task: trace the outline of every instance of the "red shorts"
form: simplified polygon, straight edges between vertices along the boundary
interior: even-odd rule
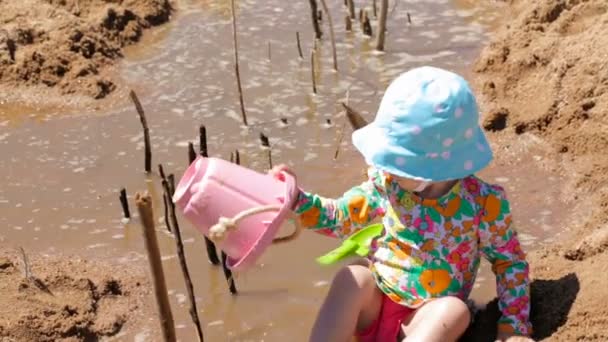
[[[399,336],[401,324],[405,318],[415,310],[396,303],[383,293],[383,297],[379,317],[367,328],[363,331],[356,334],[359,342],[396,342]]]

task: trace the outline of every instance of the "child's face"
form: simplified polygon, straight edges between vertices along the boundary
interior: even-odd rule
[[[428,184],[427,182],[407,178],[393,175],[390,176],[398,183],[401,188],[407,191],[414,191],[419,192],[424,190]]]

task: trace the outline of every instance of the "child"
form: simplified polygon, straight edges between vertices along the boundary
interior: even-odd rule
[[[531,335],[528,266],[512,226],[509,204],[501,187],[486,183],[473,175],[487,166],[492,159],[491,149],[479,125],[476,101],[467,83],[462,77],[447,71],[430,67],[421,67],[406,72],[393,81],[386,91],[375,119],[370,125],[353,132],[353,142],[370,166],[367,181],[345,193],[342,198],[332,200],[302,191],[294,208],[303,226],[329,236],[344,237],[367,225],[377,217],[382,217],[385,232],[372,243],[368,265],[349,265],[337,273],[313,328],[311,341],[349,341],[354,334],[362,341],[456,341],[470,324],[470,313],[465,303],[472,289],[482,256],[488,259],[496,276],[497,289],[502,316],[498,323],[499,341],[531,341],[526,336]],[[292,172],[283,164],[270,171],[278,178],[281,171]]]

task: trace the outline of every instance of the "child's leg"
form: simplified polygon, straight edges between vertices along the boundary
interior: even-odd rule
[[[380,313],[382,301],[382,293],[377,287],[371,272],[368,267],[359,264],[345,267],[336,274],[331,287],[318,315],[311,334],[310,341],[318,342],[337,341],[350,341],[356,331],[361,331],[373,323]]]
[[[470,322],[470,312],[466,304],[461,300],[455,297],[444,297],[429,302],[420,308],[403,323],[402,328],[404,335],[403,341],[456,341],[464,332],[467,328]]]

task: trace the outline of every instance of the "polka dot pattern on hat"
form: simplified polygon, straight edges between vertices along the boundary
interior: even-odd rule
[[[368,164],[386,172],[399,176],[428,181],[439,181],[463,178],[486,167],[493,158],[491,150],[483,131],[479,126],[479,116],[476,102],[472,91],[464,78],[452,72],[432,67],[420,67],[401,74],[389,86],[385,92],[373,122],[353,133],[353,143],[365,158]]]

